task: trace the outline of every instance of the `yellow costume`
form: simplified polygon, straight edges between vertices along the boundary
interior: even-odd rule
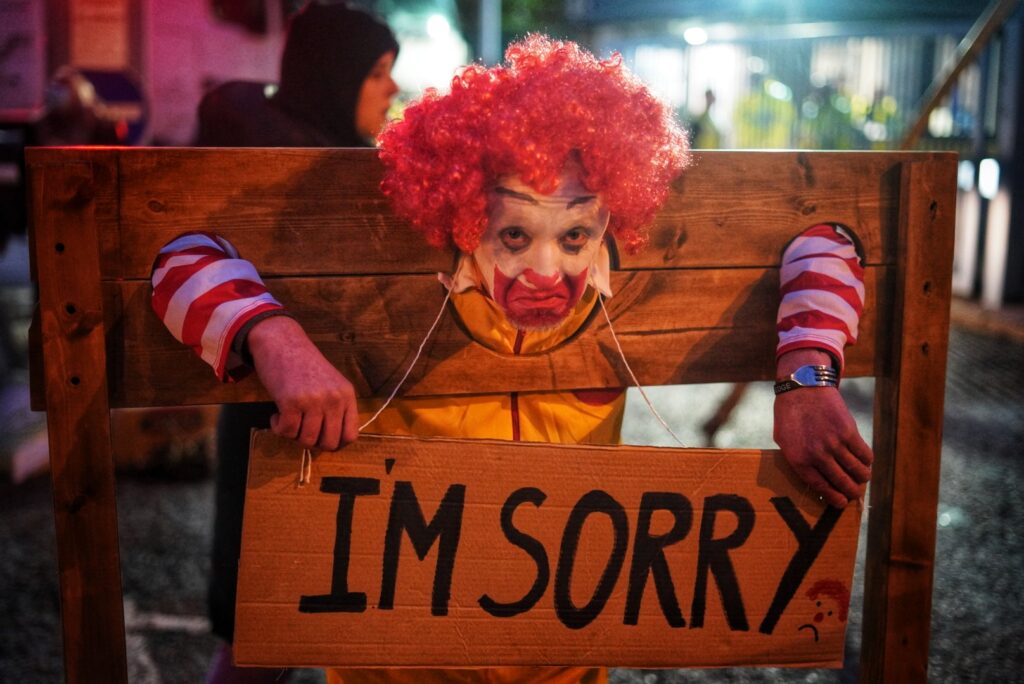
[[[576,392],[514,392],[509,394],[399,399],[387,407],[371,426],[371,430],[378,433],[469,438],[491,438],[520,441],[605,444],[618,443],[624,409],[625,393],[621,390],[595,390]],[[589,287],[567,319],[551,330],[524,332],[515,329],[490,297],[475,288],[452,296],[454,308],[465,327],[475,341],[498,353],[531,354],[551,350],[579,330],[597,304],[597,292]],[[485,669],[335,669],[327,672],[327,684],[366,684],[378,682],[440,683],[445,682],[487,683],[538,682],[565,684],[572,682],[595,684],[608,681],[604,668],[558,667],[502,667]],[[360,402],[361,419],[366,421],[381,404],[377,401]]]

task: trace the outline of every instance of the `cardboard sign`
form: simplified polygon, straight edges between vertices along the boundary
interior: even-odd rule
[[[643,667],[725,666],[730,665],[841,666],[846,618],[861,512],[859,504],[842,511],[823,506],[793,475],[778,452],[586,446],[366,436],[340,452],[316,455],[308,484],[299,485],[302,448],[267,432],[254,432],[246,504],[234,647],[238,664],[269,666],[471,666],[571,664]]]

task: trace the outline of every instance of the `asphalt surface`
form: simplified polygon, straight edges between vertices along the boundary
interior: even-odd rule
[[[936,682],[1024,682],[1024,630],[1021,626],[1024,537],[1019,533],[1024,517],[1024,340],[954,328],[951,337],[946,404],[929,679]],[[214,491],[209,477],[175,479],[164,476],[122,476],[117,483],[129,658],[130,681],[144,683],[200,683],[216,641],[208,634],[203,605]],[[0,484],[0,616],[0,682],[54,682],[63,680],[53,518],[48,477],[40,477],[20,485]],[[763,670],[669,671],[612,670],[612,682],[851,682],[857,680],[861,596],[855,590],[848,630],[846,667],[841,670]],[[702,445],[700,426],[727,386],[652,390],[651,399],[689,445]],[[716,439],[719,446],[770,447],[771,391],[766,385],[754,384]],[[638,396],[631,394],[624,437],[635,443],[669,443]],[[865,434],[870,434],[871,380],[846,381],[843,390]],[[303,671],[290,675],[290,682],[323,682],[320,672]],[[859,560],[855,588],[860,586],[863,565]]]

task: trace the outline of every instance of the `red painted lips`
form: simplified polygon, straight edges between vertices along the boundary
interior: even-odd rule
[[[494,286],[496,302],[503,308],[512,324],[521,329],[537,329],[550,328],[565,319],[584,291],[587,273],[586,269],[576,276],[566,279],[557,274],[550,276],[542,276],[528,268],[523,274],[526,284],[519,279],[508,278],[499,269],[495,268]]]

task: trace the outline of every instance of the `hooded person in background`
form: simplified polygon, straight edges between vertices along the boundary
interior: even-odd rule
[[[197,145],[220,147],[370,147],[384,124],[387,112],[398,89],[390,75],[399,47],[389,27],[376,18],[345,3],[327,4],[312,2],[292,20],[280,67],[280,79],[275,93],[267,98],[267,83],[230,81],[210,91],[200,105]]]
[[[270,98],[265,95],[266,84],[236,81],[225,83],[205,96],[199,108],[198,145],[219,147],[370,147],[386,121],[386,114],[398,89],[390,74],[398,52],[398,43],[388,26],[366,12],[341,4],[312,3],[292,19],[282,59],[278,89]],[[216,506],[208,598],[208,609],[213,633],[225,641],[215,651],[207,681],[211,684],[282,681],[282,670],[233,667],[231,649],[234,633],[234,614],[250,430],[268,428],[275,404],[229,404],[222,408],[217,431]],[[247,330],[273,312],[265,312],[248,321]]]

